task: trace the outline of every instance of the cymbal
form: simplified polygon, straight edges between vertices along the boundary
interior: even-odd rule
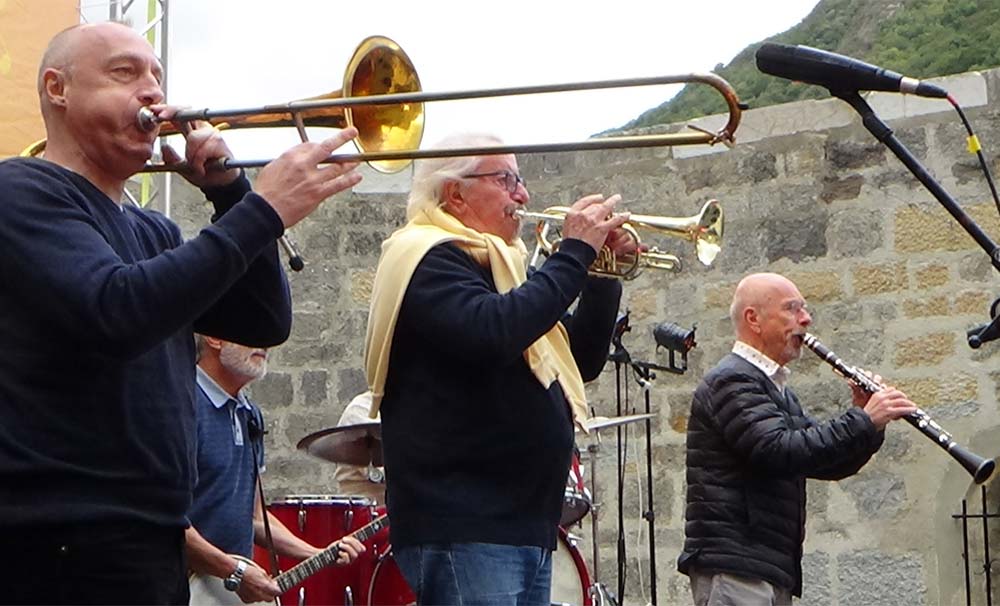
[[[598,431],[612,427],[620,426],[626,424],[654,418],[656,414],[635,414],[616,417],[607,417],[597,416],[586,420],[585,424],[590,432]]]
[[[373,465],[380,468],[383,464],[381,441],[381,425],[378,421],[337,427],[321,430],[307,436],[298,442],[297,448],[311,455],[331,462],[362,466]]]

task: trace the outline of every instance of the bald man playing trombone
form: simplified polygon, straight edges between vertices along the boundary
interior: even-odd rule
[[[319,167],[317,163],[355,134],[350,128],[326,141],[297,145],[260,171],[255,193],[239,170],[211,171],[208,164],[231,155],[216,129],[196,122],[186,144],[187,177],[215,206],[214,222],[193,239],[183,242],[179,228],[166,217],[123,203],[124,183],[150,160],[158,128],[141,129],[136,116],[142,107],[168,119],[176,109],[163,105],[162,66],[147,41],[124,24],[101,23],[74,26],[56,35],[46,49],[38,74],[38,93],[47,135],[45,158],[17,158],[0,162],[0,345],[0,517],[0,566],[8,580],[1,601],[20,604],[188,604],[187,573],[183,547],[193,480],[195,332],[262,347],[279,344],[290,335],[291,309],[288,285],[277,256],[275,240],[332,194],[355,185],[361,179],[349,164]]]
[[[408,223],[384,243],[373,290],[366,346],[366,370],[373,399],[371,414],[381,413],[391,539],[396,562],[422,605],[477,603],[542,606],[550,604],[551,562],[574,439],[574,428],[588,416],[583,383],[598,376],[606,360],[621,291],[618,280],[588,276],[588,268],[605,244],[622,253],[633,249],[618,230],[628,216],[611,214],[619,197],[587,196],[577,201],[565,219],[562,244],[530,278],[525,273],[526,251],[518,236],[521,227],[517,212],[528,205],[529,195],[513,154],[418,160],[407,209]],[[438,143],[437,148],[462,148],[500,145],[499,139],[488,135],[459,135]],[[566,315],[571,304],[578,299],[574,314]]]

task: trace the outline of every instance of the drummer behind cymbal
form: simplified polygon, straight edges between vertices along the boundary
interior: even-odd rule
[[[384,503],[385,495],[385,477],[383,467],[377,466],[370,463],[364,466],[339,463],[334,476],[338,484],[338,493],[345,495],[360,495],[371,499],[378,503]],[[372,395],[369,390],[354,397],[344,410],[337,424],[338,427],[371,423],[370,410]],[[379,422],[380,416],[376,415],[375,420]]]

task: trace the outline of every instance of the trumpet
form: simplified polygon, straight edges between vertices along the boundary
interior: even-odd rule
[[[642,251],[638,229],[648,230],[680,238],[694,243],[698,260],[706,266],[711,266],[720,250],[724,226],[723,211],[718,201],[713,199],[705,203],[698,214],[688,217],[664,217],[645,215],[632,215],[622,228],[635,243],[635,253],[619,256],[604,246],[589,269],[590,274],[629,280],[636,278],[643,268],[677,271],[681,269],[681,260],[675,255],[663,252],[655,247]],[[536,220],[536,247],[530,264],[535,264],[541,255],[548,256],[558,249],[561,238],[549,239],[553,224],[562,224],[570,209],[565,206],[554,206],[539,212],[532,212],[521,209],[514,211],[514,215],[522,219]]]
[[[902,418],[954,458],[972,477],[975,484],[980,484],[987,480],[993,473],[996,465],[995,461],[977,455],[958,444],[947,431],[946,431],[925,412],[919,408],[914,412]],[[803,338],[803,343],[820,358],[831,366],[837,374],[853,382],[870,395],[885,388],[854,367],[848,365],[833,352],[822,344],[814,335],[806,334]]]

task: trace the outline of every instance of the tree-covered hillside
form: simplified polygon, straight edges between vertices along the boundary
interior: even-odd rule
[[[1000,66],[1000,0],[822,0],[799,25],[766,41],[807,45],[851,56],[913,77],[924,78]],[[752,108],[810,98],[828,97],[827,89],[792,82],[763,74],[755,68],[754,54],[762,41],[743,50],[727,65],[718,65],[714,71],[731,83],[742,100]],[[621,128],[626,129],[683,121],[695,117],[726,111],[724,101],[715,90],[703,85],[688,85],[673,99],[646,112]]]

